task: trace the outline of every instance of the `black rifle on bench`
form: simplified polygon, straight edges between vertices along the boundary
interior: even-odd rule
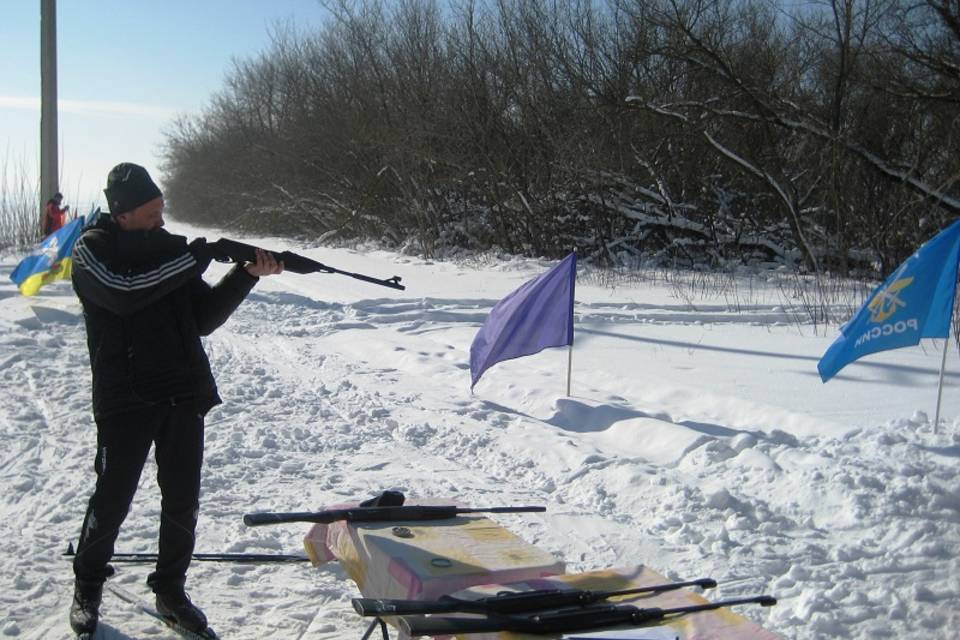
[[[267,513],[251,513],[243,515],[243,522],[248,526],[256,526],[300,522],[323,523],[327,524],[341,520],[351,522],[423,521],[449,519],[462,514],[485,513],[510,513],[543,512],[547,509],[542,506],[527,506],[480,508],[464,508],[453,506],[414,506],[356,507],[313,512]]]
[[[410,637],[425,636],[499,632],[503,631],[519,633],[543,634],[598,630],[613,627],[636,627],[669,621],[674,618],[698,612],[745,604],[758,604],[767,608],[776,604],[776,598],[764,595],[746,598],[733,599],[704,604],[672,608],[640,608],[628,605],[597,605],[552,611],[529,616],[507,615],[494,615],[484,618],[463,618],[439,616],[414,616],[397,618],[401,627]]]
[[[414,600],[359,598],[352,599],[353,608],[362,616],[394,616],[459,612],[485,614],[516,614],[571,607],[581,607],[619,596],[661,593],[687,587],[715,588],[717,584],[713,579],[703,578],[696,580],[648,586],[612,591],[597,591],[578,589],[547,589],[522,592],[501,592],[496,595],[470,600],[445,595],[435,600]]]

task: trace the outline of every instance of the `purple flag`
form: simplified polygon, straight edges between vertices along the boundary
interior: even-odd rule
[[[486,369],[499,362],[537,353],[546,348],[573,344],[573,308],[576,273],[576,253],[571,253],[551,270],[526,283],[503,299],[493,308],[474,339],[470,349],[471,390]]]

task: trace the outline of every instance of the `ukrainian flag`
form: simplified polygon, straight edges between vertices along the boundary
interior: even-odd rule
[[[80,216],[43,240],[26,258],[21,261],[9,277],[19,288],[24,296],[34,296],[43,285],[61,279],[70,279],[72,271],[72,254],[73,248],[84,227],[84,217]]]

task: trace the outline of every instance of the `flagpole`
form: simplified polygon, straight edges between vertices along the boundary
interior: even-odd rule
[[[933,432],[934,434],[938,433],[938,428],[940,416],[942,395],[943,384],[946,360],[949,343],[951,338],[949,324],[947,334],[945,341],[939,377],[938,392],[938,396],[936,408],[935,421],[933,427]]]
[[[572,358],[572,352],[574,340],[573,308],[574,304],[574,295],[576,275],[576,265],[577,253],[575,245],[572,249],[574,257],[574,268],[571,281],[570,300],[570,342],[568,346],[568,364],[567,385],[566,396],[571,397]]]

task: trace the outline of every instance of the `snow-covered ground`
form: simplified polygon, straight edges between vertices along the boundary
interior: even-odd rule
[[[711,598],[771,592],[781,604],[741,611],[787,638],[955,638],[960,627],[960,359],[951,350],[944,394],[944,423],[935,435],[931,426],[940,358],[939,343],[881,354],[849,367],[826,386],[818,380],[816,362],[836,335],[798,324],[778,289],[751,288],[749,299],[712,298],[678,299],[672,287],[648,283],[604,287],[583,273],[578,283],[571,397],[565,397],[567,352],[560,348],[498,365],[486,373],[471,396],[468,364],[470,342],[489,309],[504,295],[552,265],[544,261],[508,260],[453,264],[376,252],[308,248],[306,254],[335,267],[382,277],[400,274],[408,288],[404,293],[338,276],[288,274],[263,280],[229,322],[205,342],[225,401],[209,415],[198,552],[299,552],[308,525],[246,528],[240,515],[255,510],[304,511],[397,488],[411,497],[451,497],[470,505],[546,504],[548,511],[500,520],[522,537],[564,559],[571,571],[645,563],[673,578],[711,576],[722,582]],[[89,370],[80,308],[67,282],[48,287],[33,299],[21,298],[8,278],[16,259],[9,255],[0,264],[0,632],[15,639],[67,638],[72,574],[61,554],[76,539],[93,479],[95,429],[89,407]],[[193,564],[187,588],[225,638],[358,638],[367,625],[348,606],[355,587],[339,566]],[[160,501],[151,460],[117,546],[118,551],[154,551]],[[173,635],[107,593],[100,638],[169,638]],[[117,581],[146,596],[147,565],[120,565]],[[226,268],[215,264],[206,275],[212,281]],[[262,240],[265,247],[284,248],[279,240]]]

